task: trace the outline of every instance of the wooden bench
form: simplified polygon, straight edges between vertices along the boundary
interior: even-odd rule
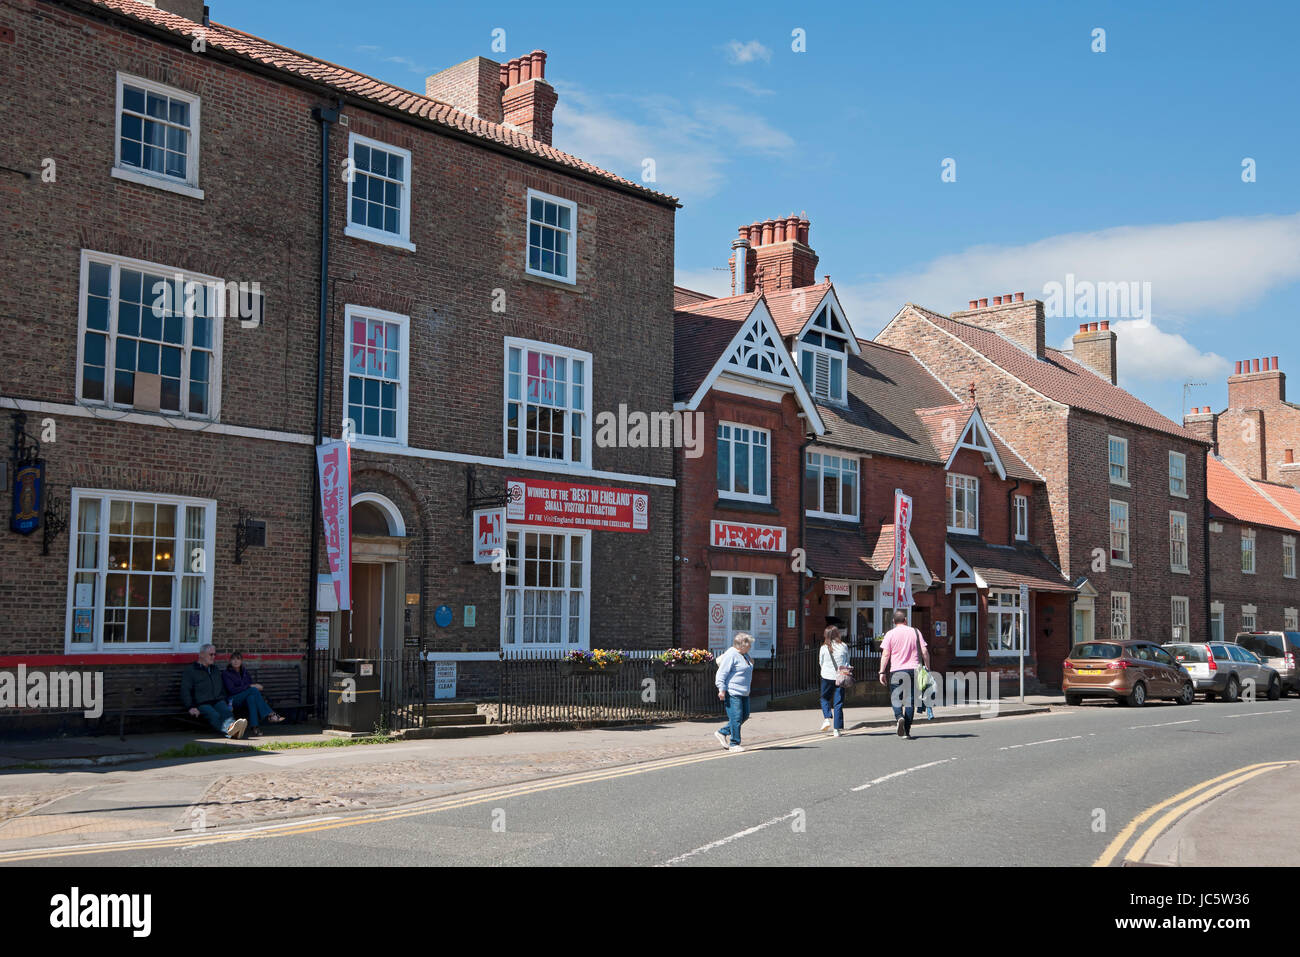
[[[299,661],[285,662],[266,662],[256,668],[247,665],[253,684],[262,684],[262,694],[271,708],[291,722],[301,722],[304,713],[311,708],[311,702],[306,700],[302,669]],[[235,709],[238,717],[247,717],[246,706],[241,705]]]

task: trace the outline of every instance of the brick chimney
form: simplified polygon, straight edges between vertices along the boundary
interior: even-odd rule
[[[1285,375],[1278,369],[1278,356],[1236,362],[1234,374],[1228,378],[1228,406],[1232,409],[1249,409],[1275,406],[1285,401]]]
[[[426,95],[487,121],[499,124],[503,122],[501,74],[502,65],[483,57],[474,57],[426,78]]]
[[[1116,334],[1110,330],[1110,322],[1106,321],[1080,324],[1079,329],[1072,338],[1072,355],[1075,360],[1091,369],[1100,376],[1113,384],[1117,383],[1116,352]]]
[[[747,239],[750,253],[744,256],[744,293],[754,292],[760,284],[764,293],[815,285],[819,257],[808,244],[810,223],[805,213],[799,216],[792,214],[786,217],[758,222],[739,228],[739,239]],[[739,244],[733,241],[733,248]],[[741,257],[737,255],[738,266]]]
[[[1296,449],[1286,447],[1283,451],[1283,459],[1278,469],[1278,481],[1300,489],[1300,464],[1297,460]]]
[[[552,141],[552,116],[559,97],[553,88],[544,78],[546,53],[536,49],[531,53],[511,60],[499,66],[499,79],[503,88],[502,99],[503,122],[514,127],[531,138],[549,145]]]
[[[1045,357],[1045,316],[1044,305],[1041,300],[1026,300],[1022,292],[994,297],[992,306],[987,298],[972,299],[970,308],[952,313],[953,319],[1000,333],[1040,359]]]
[[[1210,406],[1196,407],[1183,417],[1183,427],[1212,445],[1212,451],[1218,455],[1218,438],[1217,434],[1218,422],[1218,415],[1212,412]]]
[[[146,5],[187,19],[197,23],[204,23],[206,6],[202,0],[138,0]]]

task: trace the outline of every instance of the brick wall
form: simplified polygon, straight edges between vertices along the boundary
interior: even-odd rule
[[[1283,612],[1287,608],[1300,608],[1300,581],[1282,576],[1282,538],[1285,533],[1278,530],[1259,526],[1243,526],[1234,522],[1218,520],[1216,525],[1223,530],[1210,533],[1211,601],[1223,604],[1224,637],[1229,639],[1242,628],[1242,605],[1256,605],[1256,630],[1281,630],[1284,624]],[[1254,575],[1243,573],[1241,563],[1241,540],[1243,527],[1253,527],[1256,534]]]
[[[1229,405],[1217,418],[1220,455],[1255,479],[1294,484],[1296,470],[1283,468],[1289,459],[1300,460],[1300,407],[1286,402],[1286,378],[1284,373],[1273,367],[1267,371],[1247,371],[1228,377]],[[1275,357],[1263,361],[1277,363]]]

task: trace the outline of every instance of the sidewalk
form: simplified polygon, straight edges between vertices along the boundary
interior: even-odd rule
[[[63,766],[46,770],[10,770],[0,774],[0,850],[156,836],[201,826],[208,828],[392,806],[457,793],[558,775],[715,750],[712,731],[723,722],[720,716],[707,720],[574,731],[508,733],[495,736],[257,752],[252,741],[226,756],[157,761],[153,755],[197,741],[215,745],[232,744],[222,737],[196,738],[191,732],[133,736],[124,743],[115,738],[85,738],[23,744],[0,743],[0,759],[12,765],[48,758],[55,761],[120,761],[142,755],[135,763]],[[750,746],[816,733],[822,721],[819,710],[756,712],[745,725],[745,745]],[[845,709],[846,728],[892,728],[892,713],[888,707]],[[1017,701],[999,701],[998,716],[1046,713],[1058,697],[1034,696],[1023,706]],[[979,707],[937,709],[935,723],[980,717]],[[332,740],[318,734],[276,734],[260,740]],[[922,717],[917,731],[931,724]]]

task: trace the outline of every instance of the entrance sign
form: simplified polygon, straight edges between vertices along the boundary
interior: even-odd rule
[[[909,548],[910,540],[910,527],[912,516],[912,498],[896,488],[895,496],[894,517],[895,545],[894,553],[894,609],[908,608],[913,605],[910,576]]]
[[[711,523],[711,544],[715,547],[736,548],[775,552],[785,552],[786,529],[782,527],[764,526],[714,520]]]
[[[491,564],[494,558],[504,554],[504,517],[501,509],[483,509],[472,512],[472,526],[474,539],[473,560],[475,564]]]
[[[824,594],[828,596],[850,596],[850,585],[846,582],[827,581],[824,585]]]
[[[327,441],[317,447],[317,454],[325,545],[339,610],[351,610],[351,495],[350,446],[344,441]]]
[[[508,501],[505,517],[508,522],[566,528],[624,532],[648,532],[649,494],[626,489],[527,479],[509,478],[506,482]]]

